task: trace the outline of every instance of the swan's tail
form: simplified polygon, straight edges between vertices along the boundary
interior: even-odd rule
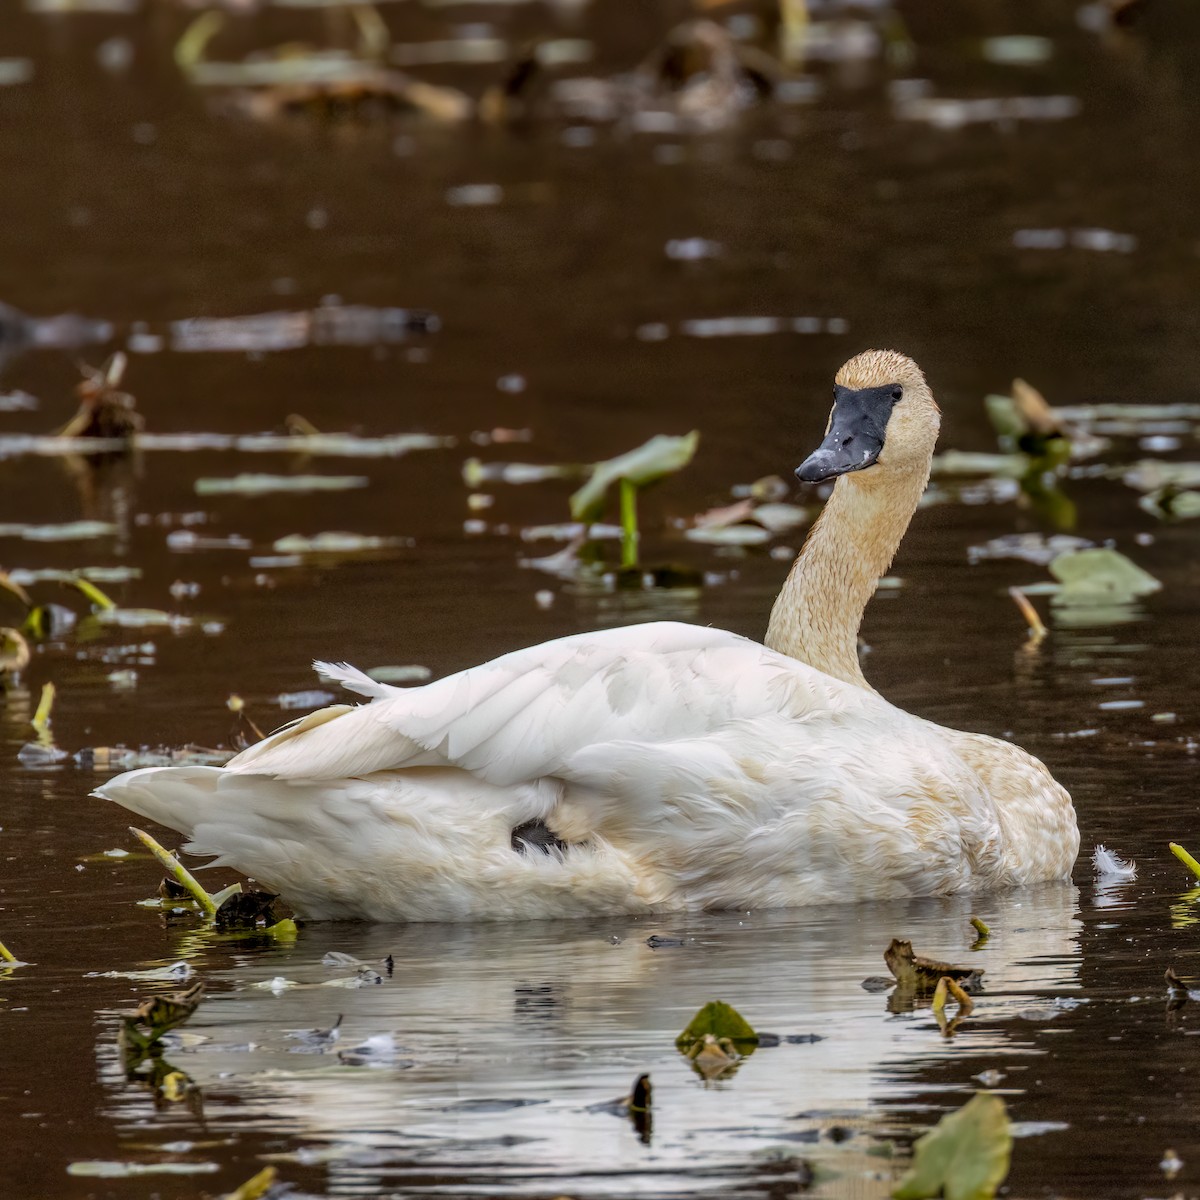
[[[119,804],[137,815],[173,829],[191,839],[197,821],[209,815],[209,800],[216,793],[223,769],[209,765],[165,768],[143,768],[124,773],[96,788],[91,795]]]

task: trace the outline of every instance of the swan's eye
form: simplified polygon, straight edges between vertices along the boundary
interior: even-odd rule
[[[902,388],[898,387],[891,392],[891,398],[895,401],[901,400],[903,396],[903,392]]]

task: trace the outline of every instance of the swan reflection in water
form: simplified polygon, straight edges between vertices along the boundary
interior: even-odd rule
[[[304,929],[295,945],[246,955],[232,970],[204,970],[213,945],[184,934],[211,992],[185,1030],[206,1040],[168,1051],[169,1060],[202,1087],[209,1135],[250,1130],[286,1138],[286,1155],[325,1165],[330,1192],[374,1194],[381,1188],[465,1194],[734,1194],[817,1161],[839,1173],[817,1195],[886,1197],[904,1163],[869,1153],[883,1138],[930,1125],[937,1114],[912,1103],[918,1092],[944,1091],[946,1108],[963,1103],[983,1070],[1003,1070],[1015,1119],[1028,1058],[1041,1052],[1035,1008],[1065,1027],[1080,996],[1078,893],[1071,884],[1048,884],[975,899],[959,896],[747,914],[476,925],[316,925]],[[865,977],[885,974],[882,952],[893,936],[909,937],[919,953],[985,969],[984,990],[952,1042],[945,1039],[926,1004],[910,1011],[860,986]],[[782,1044],[752,1052],[735,1073],[705,1081],[673,1044],[698,1007],[715,998],[732,1003],[757,1029],[782,1035]],[[106,1033],[100,1053],[110,1108],[129,1142],[145,1143],[153,1104],[145,1089],[127,1083]],[[376,986],[268,988],[275,977],[312,985],[347,978],[353,968],[320,964],[330,950],[377,964],[392,954],[395,972]],[[653,1078],[653,1129],[647,1140],[607,1102],[626,1094],[642,1071]],[[395,1035],[394,1058],[384,1045],[377,1066],[345,1066],[336,1055],[387,1032]],[[341,1015],[340,1039],[324,1052],[287,1037],[287,1031],[333,1027]],[[991,926],[991,939],[972,952],[974,914]],[[670,940],[656,950],[646,943],[653,935]]]

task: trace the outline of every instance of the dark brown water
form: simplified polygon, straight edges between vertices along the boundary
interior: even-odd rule
[[[787,557],[686,543],[674,523],[730,498],[731,486],[791,469],[819,438],[833,371],[860,348],[894,344],[923,363],[945,412],[943,448],[994,449],[981,398],[1023,375],[1056,403],[1200,404],[1200,104],[1193,81],[1200,22],[1189,4],[1160,0],[1129,36],[1082,28],[1072,3],[905,3],[914,61],[810,64],[811,99],[764,106],[715,131],[646,132],[540,114],[510,129],[411,120],[257,122],[225,112],[180,79],[170,52],[191,16],[163,2],[131,14],[35,14],[4,0],[0,57],[31,60],[33,80],[0,88],[0,300],[31,317],[84,316],[0,338],[0,392],[35,396],[36,410],[0,413],[0,526],[108,522],[100,535],[57,541],[0,533],[0,563],[11,569],[130,566],[137,577],[107,587],[121,604],[192,617],[187,625],[87,631],[45,644],[0,713],[0,938],[31,966],[0,975],[0,1194],[16,1197],[217,1195],[273,1160],[300,1195],[795,1195],[815,1167],[814,1195],[885,1196],[910,1138],[996,1070],[1017,1129],[1013,1194],[1139,1197],[1194,1193],[1200,1158],[1195,1016],[1164,1014],[1163,969],[1200,973],[1195,901],[1166,841],[1200,847],[1195,766],[1198,525],[1157,521],[1117,477],[1068,480],[1080,537],[1114,544],[1164,583],[1121,623],[1055,614],[1049,639],[1033,652],[1005,589],[1048,579],[1045,567],[1003,558],[971,565],[967,549],[1016,532],[1052,532],[1005,490],[991,503],[941,478],[943,502],[922,509],[864,629],[869,677],[895,703],[946,724],[1010,736],[1044,759],[1075,796],[1086,849],[1073,885],[993,897],[696,918],[483,928],[308,926],[292,945],[224,940],[141,907],[159,872],[133,849],[124,814],[86,796],[100,771],[18,764],[42,683],[58,686],[52,729],[60,748],[227,743],[234,691],[263,725],[285,719],[274,697],[310,687],[313,656],[452,671],[521,645],[605,624],[670,615],[760,636]],[[463,461],[588,462],[691,427],[703,438],[694,464],[644,497],[645,555],[708,572],[703,590],[611,594],[520,565],[563,544],[522,541],[522,528],[566,520],[567,483],[483,485],[492,506],[469,509]],[[76,367],[128,347],[127,384],[154,434],[275,432],[296,412],[323,430],[437,435],[454,443],[388,458],[155,448],[97,471],[21,448],[16,435],[48,432],[71,416]],[[518,44],[534,33],[588,40],[595,74],[630,69],[683,13],[679,6],[392,5],[381,8],[397,44],[485,35]],[[183,960],[206,978],[209,994],[171,1060],[200,1086],[203,1103],[169,1102],[122,1074],[114,1014],[168,984],[97,976]],[[986,966],[988,990],[954,1038],[859,986],[897,933],[929,953]],[[732,1080],[705,1085],[672,1046],[694,1008],[719,995],[764,1029],[825,1039],[757,1051]],[[211,53],[229,58],[288,39],[353,39],[339,13],[275,9],[232,19]],[[246,472],[364,476],[355,490],[256,497],[197,495],[196,481]],[[1012,104],[995,120],[914,120],[908,78],[942,100],[1074,97],[1060,120]],[[395,1058],[372,1068],[296,1052],[285,1031],[330,1025],[343,1014],[342,1047],[394,1032]],[[1120,437],[1091,465],[1196,458],[1195,421]],[[396,962],[393,978],[364,990],[255,987],[275,978],[315,984],[347,974],[320,964],[328,950]],[[225,349],[194,350],[196,319],[311,312],[334,298],[372,313],[216,331]],[[335,531],[404,541],[384,551],[287,562],[277,539]],[[625,1118],[598,1109],[647,1069],[656,1087],[653,1136],[643,1144]],[[1012,33],[1049,39],[1049,60],[1024,67],[984,61],[980,39]],[[104,1180],[67,1174],[71,1162],[186,1164],[207,1174]],[[1097,886],[1085,856],[1101,841],[1139,860],[1136,883]],[[428,67],[425,77],[479,93],[501,67]],[[435,312],[438,327],[404,334],[379,309]],[[669,256],[668,242],[702,237],[721,249],[695,261]],[[494,428],[530,430],[528,443],[479,445]],[[40,581],[36,596],[84,610],[83,598]],[[986,948],[969,950],[973,913],[993,926]],[[1170,1146],[1186,1164],[1172,1183],[1157,1165]],[[776,318],[759,325],[690,326],[711,318]],[[650,934],[687,936],[685,946],[650,950]]]

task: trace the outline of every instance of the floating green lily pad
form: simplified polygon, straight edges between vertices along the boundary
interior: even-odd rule
[[[595,465],[591,477],[570,499],[571,513],[575,520],[589,521],[598,519],[602,515],[607,489],[622,479],[639,488],[678,471],[688,464],[694,455],[699,443],[699,431],[693,431],[682,437],[657,435],[638,448]]]
[[[1065,553],[1058,556],[1049,565],[1050,572],[1062,585],[1053,598],[1053,604],[1064,606],[1081,605],[1085,606],[1126,604],[1135,599],[1161,590],[1162,583],[1114,549],[1094,548]]]
[[[746,1020],[732,1006],[720,1001],[713,1001],[706,1004],[699,1010],[685,1029],[676,1039],[676,1046],[686,1052],[688,1048],[710,1035],[718,1039],[728,1038],[742,1052],[757,1045],[760,1037]]]
[[[943,1117],[936,1126],[915,1142],[913,1166],[893,1191],[894,1200],[928,1200],[941,1195],[947,1200],[991,1200],[1008,1173],[1011,1159],[1012,1137],[1006,1106],[1001,1098],[992,1093],[978,1093],[962,1108]]]

